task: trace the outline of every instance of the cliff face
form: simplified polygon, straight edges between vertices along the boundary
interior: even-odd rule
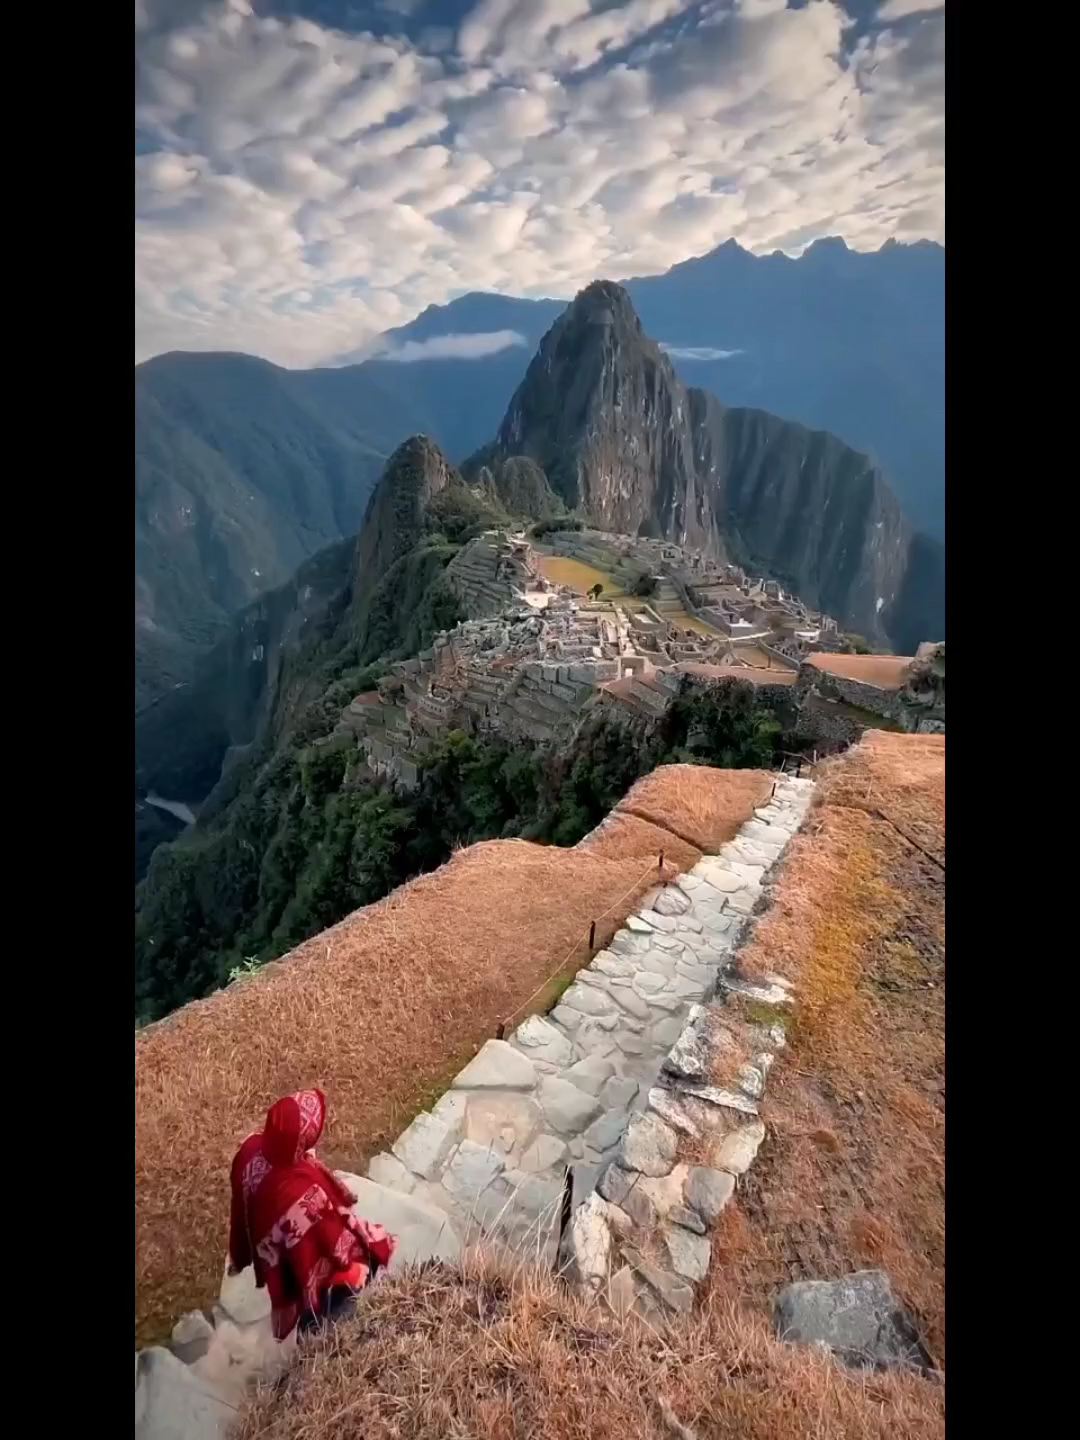
[[[354,582],[383,573],[415,546],[423,530],[425,508],[432,499],[460,476],[435,443],[425,435],[415,435],[401,444],[391,456],[369,502],[355,547]]]
[[[756,410],[726,408],[714,395],[684,386],[658,345],[645,335],[625,289],[598,281],[583,290],[546,335],[507,411],[493,446],[476,459],[492,463],[517,453],[537,461],[568,505],[580,507],[600,528],[661,536],[764,571],[876,643],[912,646],[911,626],[943,630],[943,585],[939,546],[914,537],[887,482],[870,460],[834,437]]]

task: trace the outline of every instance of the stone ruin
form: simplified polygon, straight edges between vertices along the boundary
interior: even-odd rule
[[[452,729],[544,743],[572,730],[590,705],[611,705],[619,712],[653,719],[663,714],[689,674],[713,679],[721,673],[744,674],[735,636],[719,627],[705,634],[678,623],[687,613],[720,614],[721,596],[743,598],[739,614],[772,615],[778,606],[797,623],[824,622],[781,592],[751,601],[743,592],[747,578],[736,568],[667,543],[584,531],[557,535],[558,550],[614,570],[616,579],[631,584],[641,573],[656,573],[656,586],[651,596],[589,601],[541,574],[532,546],[524,536],[490,530],[464,546],[446,568],[447,579],[469,619],[435,637],[431,647],[393,665],[374,693],[358,696],[345,709],[331,738],[355,737],[369,769],[409,788],[418,782],[420,762],[436,740]],[[777,652],[772,663],[798,670],[799,655]],[[706,595],[714,603],[699,611],[696,600]]]

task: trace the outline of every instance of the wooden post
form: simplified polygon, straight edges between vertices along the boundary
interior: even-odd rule
[[[663,873],[664,863],[664,852],[662,849],[659,853],[658,869]]]
[[[496,1035],[496,1039],[503,1040],[505,1032],[505,1022],[500,1022],[497,1027]]]
[[[558,1274],[566,1260],[567,1233],[569,1229],[572,1215],[572,1205],[574,1181],[573,1166],[567,1166],[564,1177],[564,1182],[560,1210],[559,1236],[553,1268]]]
[[[589,942],[590,953],[595,949],[595,941],[596,923],[595,920],[590,923]]]

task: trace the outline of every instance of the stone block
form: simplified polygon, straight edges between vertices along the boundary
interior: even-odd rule
[[[387,1152],[381,1152],[373,1157],[368,1166],[368,1176],[374,1183],[408,1193],[414,1188],[415,1178],[397,1156]]]
[[[657,1222],[657,1210],[653,1200],[646,1191],[639,1174],[627,1171],[616,1163],[608,1166],[599,1179],[598,1188],[601,1195],[628,1215],[635,1224],[645,1230],[651,1230]]]
[[[536,1101],[517,1092],[503,1094],[485,1091],[470,1095],[465,1122],[465,1137],[477,1144],[494,1150],[505,1156],[520,1155],[533,1139],[541,1125],[542,1113]]]
[[[711,1254],[711,1243],[705,1236],[696,1234],[680,1225],[665,1226],[663,1237],[672,1267],[676,1273],[693,1282],[698,1282],[704,1279],[707,1273]]]
[[[666,1305],[680,1313],[688,1313],[693,1306],[694,1292],[692,1287],[685,1279],[648,1262],[634,1247],[623,1245],[623,1256]]]
[[[613,1007],[613,1003],[606,991],[601,991],[596,985],[583,983],[578,981],[568,988],[561,998],[560,1009],[571,1009],[588,1016],[598,1016],[611,1014]]]
[[[234,1407],[216,1394],[187,1366],[163,1347],[151,1347],[136,1356],[135,1399],[135,1440],[222,1440],[235,1417]]]
[[[648,1002],[629,985],[612,985],[610,992],[612,998],[618,1006],[636,1019],[647,1021],[650,1017],[650,1010]],[[609,1002],[608,1009],[612,1007]]]
[[[269,1294],[266,1288],[256,1288],[253,1266],[249,1266],[237,1275],[229,1275],[226,1270],[219,1292],[219,1303],[230,1319],[240,1326],[256,1324],[269,1316],[271,1308]]]
[[[688,1172],[684,1187],[684,1197],[687,1205],[701,1215],[708,1225],[714,1224],[734,1193],[735,1183],[732,1173],[699,1166],[692,1166]]]
[[[734,1175],[743,1175],[752,1163],[765,1136],[765,1126],[760,1120],[738,1129],[725,1137],[717,1149],[714,1157],[714,1165],[717,1170],[726,1171]]]
[[[614,1066],[608,1058],[597,1056],[589,1056],[584,1059],[577,1061],[565,1070],[563,1078],[592,1096],[601,1096],[614,1072]],[[620,1108],[617,1103],[607,1105],[607,1108]]]
[[[536,1082],[536,1072],[527,1057],[505,1041],[489,1040],[453,1081],[453,1089],[492,1089],[531,1090]]]
[[[912,1366],[925,1369],[929,1361],[910,1318],[896,1300],[886,1273],[876,1270],[854,1272],[834,1281],[802,1281],[786,1286],[775,1299],[774,1322],[779,1337],[792,1342],[823,1345],[849,1363],[859,1366]]]
[[[627,1123],[626,1111],[616,1110],[603,1113],[591,1123],[584,1133],[584,1139],[586,1144],[601,1152],[609,1149],[617,1143]]]
[[[704,1235],[706,1227],[703,1219],[694,1211],[685,1206],[675,1205],[668,1210],[667,1218],[670,1223],[687,1229],[698,1235]]]
[[[758,1113],[757,1103],[743,1094],[722,1087],[684,1080],[673,1080],[672,1085],[674,1092],[680,1096],[687,1095],[723,1109],[728,1109],[756,1117]]]
[[[466,1139],[461,1141],[451,1156],[443,1172],[442,1185],[450,1195],[468,1210],[483,1192],[503,1171],[505,1164],[505,1157],[493,1149]]]
[[[661,916],[674,917],[683,915],[690,907],[690,900],[677,886],[668,886],[661,890],[652,903],[651,909]]]
[[[520,1171],[527,1173],[545,1171],[563,1162],[567,1154],[567,1146],[563,1141],[543,1132],[535,1138],[522,1154],[517,1167]]]
[[[547,1122],[551,1129],[562,1135],[574,1135],[582,1133],[586,1127],[600,1112],[600,1104],[597,1099],[570,1082],[556,1077],[542,1076],[539,1084],[538,1097]]]
[[[214,1334],[214,1328],[203,1312],[198,1310],[189,1312],[180,1318],[173,1327],[168,1349],[185,1365],[189,1365],[205,1355]]]
[[[667,933],[674,933],[678,927],[676,919],[653,910],[643,910],[640,917],[656,931]]]
[[[624,958],[618,956],[607,950],[601,950],[592,960],[589,968],[611,977],[628,978],[634,974],[634,967]]]
[[[605,1108],[611,1110],[629,1108],[636,1098],[639,1088],[638,1082],[632,1079],[612,1075],[604,1084],[599,1093],[601,1101]]]
[[[636,934],[645,935],[650,935],[654,933],[654,927],[645,919],[639,915],[630,915],[625,922],[627,929]]]
[[[674,1131],[654,1114],[638,1113],[632,1116],[620,1148],[620,1160],[624,1167],[651,1176],[662,1176],[668,1174],[673,1167],[677,1148],[677,1140]]]
[[[620,1321],[625,1320],[634,1308],[636,1300],[636,1289],[632,1268],[623,1264],[611,1277],[608,1283],[605,1297],[609,1306]]]
[[[427,1112],[421,1112],[392,1144],[392,1152],[405,1167],[415,1175],[425,1179],[435,1179],[456,1139],[444,1124]]]
[[[466,1092],[451,1089],[442,1096],[431,1109],[431,1114],[445,1125],[458,1140],[462,1137],[469,1096]]]
[[[524,1021],[513,1034],[513,1042],[527,1051],[531,1060],[542,1060],[560,1067],[570,1063],[572,1056],[572,1044],[565,1034],[550,1021],[539,1015],[533,1015]]]
[[[581,1282],[594,1289],[599,1289],[608,1279],[612,1250],[612,1236],[606,1213],[606,1205],[600,1195],[595,1192],[573,1212],[570,1225],[570,1249],[574,1267]]]

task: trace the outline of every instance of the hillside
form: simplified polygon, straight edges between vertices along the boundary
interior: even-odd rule
[[[168,354],[135,367],[136,438],[136,709],[191,675],[193,659],[222,635],[231,616],[260,594],[288,580],[308,556],[359,528],[371,489],[389,453],[405,435],[422,427],[417,410],[369,375],[344,377],[334,372],[290,372],[249,356]]]

